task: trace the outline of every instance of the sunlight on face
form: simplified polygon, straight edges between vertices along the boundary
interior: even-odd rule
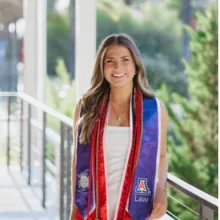
[[[108,48],[104,57],[103,65],[104,69],[104,75],[105,79],[109,82],[111,88],[112,87],[119,87],[132,86],[133,84],[133,78],[135,74],[135,63],[131,53],[129,49],[124,46],[120,45],[113,45]]]

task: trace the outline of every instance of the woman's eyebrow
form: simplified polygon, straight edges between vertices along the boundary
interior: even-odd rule
[[[125,58],[129,58],[130,56],[129,55],[125,55],[125,56],[120,57],[121,59]],[[107,60],[105,59],[114,59],[114,57],[110,57],[107,56],[103,59]]]
[[[106,57],[103,59],[115,59],[112,57]]]

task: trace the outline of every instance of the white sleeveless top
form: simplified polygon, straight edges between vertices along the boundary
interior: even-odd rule
[[[105,125],[103,144],[104,146],[105,165],[106,169],[107,197],[107,204],[108,214],[109,220],[113,220],[115,211],[119,198],[122,181],[122,177],[124,176],[125,166],[126,162],[128,158],[128,151],[130,146],[131,140],[131,113],[130,109],[130,127],[114,126]],[[107,113],[107,121],[108,123],[109,113]]]

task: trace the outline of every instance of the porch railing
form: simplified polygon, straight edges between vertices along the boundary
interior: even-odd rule
[[[1,92],[0,95],[0,104],[5,98],[5,117],[0,119],[1,121],[6,120],[7,124],[7,142],[6,140],[7,164],[8,168],[10,168],[11,160],[11,154],[12,148],[10,136],[11,124],[14,121],[18,121],[19,127],[19,143],[16,147],[19,152],[19,163],[21,172],[27,171],[27,182],[30,186],[32,183],[32,172],[33,160],[37,158],[37,156],[33,157],[33,152],[37,152],[40,163],[41,171],[41,199],[42,207],[46,207],[46,199],[47,201],[45,190],[47,186],[46,183],[46,173],[47,171],[56,178],[58,189],[58,204],[60,220],[67,220],[70,212],[71,194],[71,168],[72,146],[72,120],[66,116],[45,105],[25,93]],[[199,220],[214,220],[215,216],[215,213],[218,213],[218,200],[204,192],[192,186],[171,174],[168,174],[168,182],[169,186],[188,196],[199,203],[200,207],[200,211],[198,212],[193,211],[195,215],[197,215]],[[55,128],[58,130],[54,131],[48,126],[50,117],[50,122],[57,121]],[[178,218],[167,210],[167,213],[174,219],[178,219]],[[50,151],[50,155],[48,157],[48,147]],[[34,132],[35,128],[38,132]]]

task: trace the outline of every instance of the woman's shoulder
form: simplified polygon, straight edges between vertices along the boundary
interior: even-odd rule
[[[73,114],[73,118],[75,126],[78,121],[80,117],[81,106],[82,102],[80,98],[79,102],[78,100],[76,104],[75,103],[75,108]]]
[[[166,106],[163,101],[162,101],[158,99],[158,104],[159,102],[160,108],[161,118],[164,120],[168,120],[168,116],[169,118],[168,113]]]
[[[74,109],[73,116],[78,115],[80,111],[80,99],[75,105]]]
[[[166,107],[163,101],[157,98],[156,98],[160,106],[161,110],[164,110],[162,111],[166,110]]]

